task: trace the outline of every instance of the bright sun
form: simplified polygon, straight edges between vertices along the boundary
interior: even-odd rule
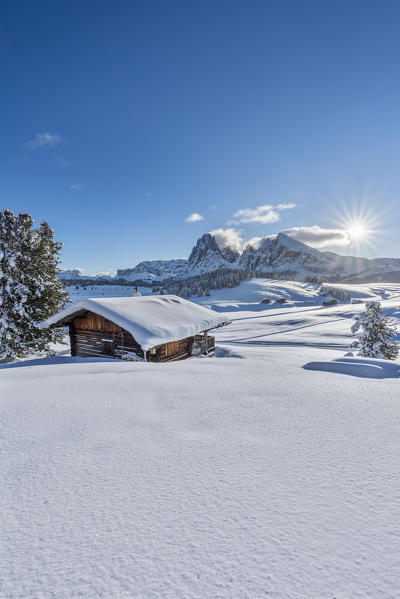
[[[382,215],[371,204],[368,208],[366,205],[351,208],[347,206],[342,205],[337,213],[337,217],[336,226],[342,230],[344,235],[345,245],[361,250],[361,248],[369,247],[374,248],[374,244],[377,236],[381,234],[380,226]]]
[[[352,240],[357,241],[359,241],[363,239],[367,234],[367,230],[363,224],[359,223],[353,223],[348,230],[348,232]]]

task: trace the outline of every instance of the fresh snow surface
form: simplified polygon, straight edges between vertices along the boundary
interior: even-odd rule
[[[157,296],[144,296],[82,299],[74,303],[45,321],[39,325],[43,328],[57,323],[69,316],[84,309],[91,311],[105,318],[118,325],[130,333],[139,344],[144,351],[162,344],[180,340],[222,325],[228,323],[229,319],[209,309],[179,297],[172,295]]]
[[[322,309],[317,289],[299,284],[257,280],[233,289],[211,292],[211,297],[195,299],[226,313],[233,324],[217,330],[217,356],[162,364],[71,358],[65,346],[55,358],[32,359],[0,367],[0,389],[2,469],[0,569],[1,597],[13,599],[181,598],[368,599],[392,599],[400,597],[400,479],[397,472],[400,459],[400,424],[399,363],[348,356],[353,319],[365,308],[360,304],[344,304]],[[351,287],[363,299],[383,299],[382,306],[400,325],[400,285],[380,286]],[[259,306],[260,294],[285,292],[289,303]]]

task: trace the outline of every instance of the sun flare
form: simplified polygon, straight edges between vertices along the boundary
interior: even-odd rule
[[[346,206],[342,204],[336,212],[337,215],[336,226],[342,230],[344,235],[347,240],[347,245],[361,251],[367,248],[374,249],[376,240],[382,233],[381,227],[382,223],[382,212],[371,202],[368,207],[366,201],[361,207],[359,203],[353,202],[353,206],[349,205]]]
[[[368,235],[368,231],[364,224],[360,223],[353,223],[347,231],[349,235],[351,240],[356,241],[361,241]]]

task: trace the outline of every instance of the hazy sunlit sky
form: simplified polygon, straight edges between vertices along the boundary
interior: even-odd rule
[[[63,267],[81,267],[88,273],[132,266],[144,259],[186,257],[198,237],[206,231],[230,228],[228,235],[245,240],[295,228],[294,235],[317,246],[349,254],[399,257],[400,125],[400,2],[385,1],[314,1],[131,0],[3,1],[0,6],[1,95],[0,176],[1,207],[31,212],[36,221],[45,219],[54,227],[57,239],[64,242]]]

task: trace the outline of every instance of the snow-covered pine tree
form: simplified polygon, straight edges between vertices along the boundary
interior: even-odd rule
[[[29,310],[35,322],[41,322],[58,311],[64,308],[68,300],[68,294],[65,290],[62,281],[57,277],[61,271],[59,267],[62,243],[54,241],[54,231],[44,220],[34,232],[30,278],[34,283],[29,303]],[[49,351],[49,344],[62,341],[64,333],[61,329],[48,328],[40,330],[36,328],[34,351]]]
[[[393,339],[397,332],[390,318],[383,313],[379,302],[368,302],[366,305],[366,310],[351,328],[352,333],[358,333],[358,339],[352,343],[352,347],[360,349],[358,355],[363,357],[380,358],[392,360],[396,359],[399,353],[398,345]]]
[[[30,262],[30,253],[32,220],[28,214],[15,215],[11,210],[2,210],[0,214],[0,358],[8,358],[24,356],[32,340],[35,326],[27,310],[27,301],[30,294],[26,273]]]
[[[10,210],[2,210],[0,214],[0,359],[7,359],[24,356],[32,352],[48,350],[49,342],[59,340],[60,333],[49,329],[41,331],[36,324],[64,306],[67,296],[63,289],[62,284],[57,278],[59,261],[58,254],[62,246],[53,241],[53,233],[47,223],[43,223],[39,229],[33,229],[33,220],[29,214],[16,215]]]

